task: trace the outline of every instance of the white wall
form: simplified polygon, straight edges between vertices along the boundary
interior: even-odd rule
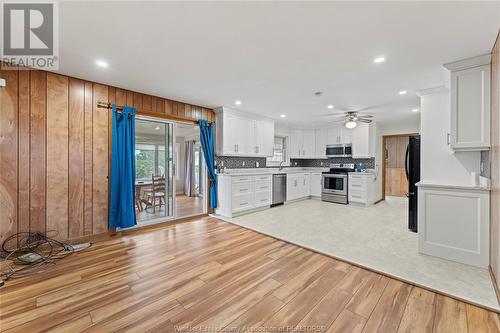
[[[447,143],[447,135],[450,131],[450,94],[448,90],[443,88],[443,89],[428,95],[421,95],[421,181],[432,183],[454,185],[471,185],[471,181],[470,172],[480,172],[480,152],[454,152]]]
[[[396,121],[388,123],[386,121],[382,124],[379,123],[380,133],[381,136],[392,135],[404,134],[419,133],[420,131],[420,118],[417,114],[416,116],[406,120],[402,121]]]

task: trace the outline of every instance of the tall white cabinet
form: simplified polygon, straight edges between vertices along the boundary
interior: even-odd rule
[[[215,110],[216,114],[216,151],[217,155],[226,156],[235,156],[264,157],[273,155],[274,139],[274,120],[268,119],[224,107]]]
[[[490,147],[490,66],[491,56],[489,54],[481,56],[467,59],[443,65],[450,71],[451,118],[450,147],[456,151],[471,151],[488,150]]]
[[[290,158],[315,158],[316,151],[315,130],[311,129],[295,129],[290,132]]]

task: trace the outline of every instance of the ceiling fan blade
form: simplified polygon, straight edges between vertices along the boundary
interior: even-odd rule
[[[363,118],[372,118],[375,116],[371,115],[361,115],[358,117]]]
[[[358,121],[364,123],[370,123],[373,121],[368,119],[359,118]]]

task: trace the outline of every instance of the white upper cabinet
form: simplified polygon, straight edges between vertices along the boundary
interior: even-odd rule
[[[459,151],[470,151],[489,150],[490,144],[490,55],[486,55],[454,62],[443,66],[450,70],[451,116],[451,122],[450,145],[452,149]]]
[[[353,158],[368,158],[375,157],[375,123],[365,124],[367,123],[358,123],[356,128],[352,129],[352,152]]]
[[[255,120],[254,132],[255,144],[255,150],[258,155],[269,156],[273,156],[274,142],[274,124],[272,121],[264,120]]]
[[[216,110],[216,154],[223,156],[256,156],[260,157],[272,155],[274,143],[274,121],[272,120],[259,118],[255,116],[224,107]]]
[[[315,130],[309,130],[295,129],[290,131],[290,158],[315,158],[316,147]]]
[[[328,140],[327,144],[348,144],[352,143],[352,130],[348,129],[344,126],[336,126],[338,127],[330,128],[328,130],[328,137],[327,135]]]
[[[290,135],[290,141],[289,146],[290,144],[289,150],[290,158],[299,158],[301,157],[302,149],[303,138],[302,131],[300,130],[291,130]]]
[[[306,158],[315,158],[316,147],[315,136],[315,130],[304,130],[303,133],[303,157]]]
[[[328,130],[326,129],[318,129],[316,130],[315,131],[315,147],[316,145],[315,152],[316,158],[326,158],[326,146],[328,143]]]

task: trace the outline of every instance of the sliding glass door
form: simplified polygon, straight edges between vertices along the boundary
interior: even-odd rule
[[[174,147],[173,124],[168,122],[164,122],[138,117],[136,121],[136,141],[135,154],[136,176],[136,192],[135,205],[137,220],[137,224],[152,223],[159,221],[163,221],[174,216],[174,183],[173,179],[174,169]]]

